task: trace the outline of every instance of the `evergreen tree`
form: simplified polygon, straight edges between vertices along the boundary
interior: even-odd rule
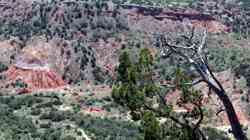
[[[150,111],[148,111],[143,115],[142,124],[144,132],[144,140],[160,140],[161,138],[160,130],[160,126],[159,122],[156,118],[154,114]]]
[[[128,70],[132,65],[129,54],[127,51],[124,51],[121,55],[119,59],[119,64],[120,62],[118,69],[117,68],[118,74],[118,76],[117,81],[126,82],[128,82]]]
[[[195,110],[191,112],[184,113],[184,115],[178,118],[177,116],[182,114],[176,114],[172,109],[172,105],[167,104],[164,98],[166,92],[161,92],[161,88],[156,83],[153,78],[153,58],[148,49],[145,48],[140,51],[137,62],[136,59],[133,64],[130,59],[130,55],[128,51],[123,52],[119,58],[120,64],[117,71],[118,75],[116,84],[113,87],[112,94],[113,100],[121,105],[128,107],[133,120],[142,120],[142,125],[144,132],[144,139],[147,140],[177,139],[188,140],[198,140],[200,136],[199,131],[199,124],[192,126],[190,122],[197,120],[202,112],[201,105],[200,107],[201,96],[199,96],[198,92],[191,88],[189,84],[190,80],[184,73],[184,72],[178,69],[176,72],[176,76],[174,81],[176,88],[182,92],[180,99],[180,104],[184,105],[187,104],[193,104]],[[166,118],[167,120],[164,124],[160,124],[157,119],[160,117]]]

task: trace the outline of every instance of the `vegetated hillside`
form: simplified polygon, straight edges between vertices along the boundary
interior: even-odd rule
[[[73,96],[68,93],[56,93],[54,92],[50,93],[37,93],[32,95],[12,96],[0,96],[0,108],[1,112],[0,119],[1,124],[0,128],[1,130],[0,139],[13,140],[37,139],[44,140],[48,139],[61,140],[68,140],[97,139],[95,140],[104,139],[125,139],[134,140],[141,135],[139,131],[138,127],[135,123],[126,121],[122,121],[117,118],[101,118],[88,115],[82,112],[80,104],[75,102]],[[86,94],[84,102],[90,104],[91,100],[87,98]]]
[[[0,114],[1,130],[0,139],[33,139],[37,138],[44,139],[91,139],[95,140],[110,139],[119,140],[124,139],[133,140],[144,135],[136,122],[131,121],[126,108],[122,108],[113,102],[110,96],[112,84],[115,82],[117,74],[116,70],[119,63],[119,56],[123,50],[130,50],[136,59],[141,48],[149,48],[156,61],[154,68],[156,75],[156,82],[163,83],[172,80],[177,66],[173,63],[178,60],[165,60],[159,57],[156,34],[166,34],[173,38],[186,31],[191,27],[198,29],[206,28],[209,33],[207,43],[209,64],[227,90],[231,100],[236,107],[240,120],[247,126],[249,122],[249,65],[249,32],[248,17],[249,9],[244,5],[248,3],[241,4],[236,1],[213,0],[199,1],[188,0],[182,1],[177,0],[157,1],[133,0],[126,1],[114,0],[113,3],[109,1],[67,0],[54,0],[49,1],[31,0],[22,1],[14,0],[0,0],[0,80],[0,95]],[[206,105],[204,125],[220,128],[229,125],[225,114],[214,115],[220,108],[220,104],[215,96],[208,96],[209,101]],[[202,90],[207,97],[205,85],[200,85],[196,87]],[[211,130],[207,133],[212,136],[214,132],[221,133],[217,130]],[[172,100],[180,96],[168,94]],[[33,94],[40,90],[40,94]],[[15,96],[19,94],[30,94]]]
[[[104,37],[108,38],[112,34],[124,29],[125,31],[128,27],[118,12],[115,12],[116,9],[109,9],[107,3],[103,2],[86,2],[82,1],[76,2],[72,1],[58,1],[46,2],[32,1],[34,2],[18,1],[14,2],[10,1],[6,1],[2,0],[1,5],[1,15],[0,22],[5,26],[1,26],[1,33],[4,37],[17,36],[24,40],[34,35],[38,35],[45,34],[48,39],[53,37],[57,37],[64,38],[69,40],[74,39],[86,38],[87,36],[89,40],[94,40],[100,37]]]
[[[194,1],[195,0],[156,0],[152,1],[148,0],[113,0],[114,3],[123,4],[136,4],[143,5],[154,6],[165,7],[171,5],[173,5],[178,6],[176,5],[186,6]]]

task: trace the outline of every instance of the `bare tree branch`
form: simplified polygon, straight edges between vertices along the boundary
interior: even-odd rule
[[[207,60],[206,54],[203,53],[205,47],[207,35],[206,31],[203,32],[203,35],[201,40],[199,44],[193,41],[195,33],[193,32],[195,31],[193,28],[190,39],[188,43],[193,45],[188,46],[184,46],[169,44],[164,36],[161,37],[163,51],[168,51],[168,54],[175,54],[179,56],[184,58],[190,65],[192,65],[199,74],[202,80],[200,80],[204,82],[208,85],[209,89],[213,90],[214,92],[219,98],[222,102],[225,108],[226,113],[227,111],[228,118],[232,128],[232,132],[237,140],[247,140],[247,139],[242,129],[234,108],[232,104],[223,87],[219,81],[215,76],[209,66]],[[183,51],[185,50],[186,52]]]
[[[216,112],[216,116],[217,116],[222,112],[226,110],[222,108],[220,109]]]

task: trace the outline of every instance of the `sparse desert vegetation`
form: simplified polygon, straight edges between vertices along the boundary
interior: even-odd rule
[[[250,49],[249,2],[245,0],[87,0],[0,0],[0,140],[232,140],[230,139],[245,140],[250,137],[249,123],[250,115],[249,105],[250,95]]]

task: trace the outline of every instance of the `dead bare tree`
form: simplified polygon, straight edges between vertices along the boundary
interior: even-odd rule
[[[204,34],[199,36],[203,39],[198,40],[198,41],[194,39],[196,34],[194,27],[191,32],[191,34],[187,35],[181,35],[177,40],[173,41],[172,42],[168,40],[168,36],[164,35],[160,35],[159,38],[161,51],[161,55],[166,58],[168,58],[173,55],[178,56],[181,58],[191,66],[198,75],[200,79],[189,84],[195,85],[202,82],[205,82],[209,88],[211,90],[217,95],[223,104],[228,117],[228,119],[230,123],[234,137],[238,140],[247,140],[247,138],[244,133],[241,127],[241,125],[234,108],[222,85],[215,76],[208,64],[207,57],[207,56],[204,50],[206,43],[207,33],[205,30],[200,33]]]

